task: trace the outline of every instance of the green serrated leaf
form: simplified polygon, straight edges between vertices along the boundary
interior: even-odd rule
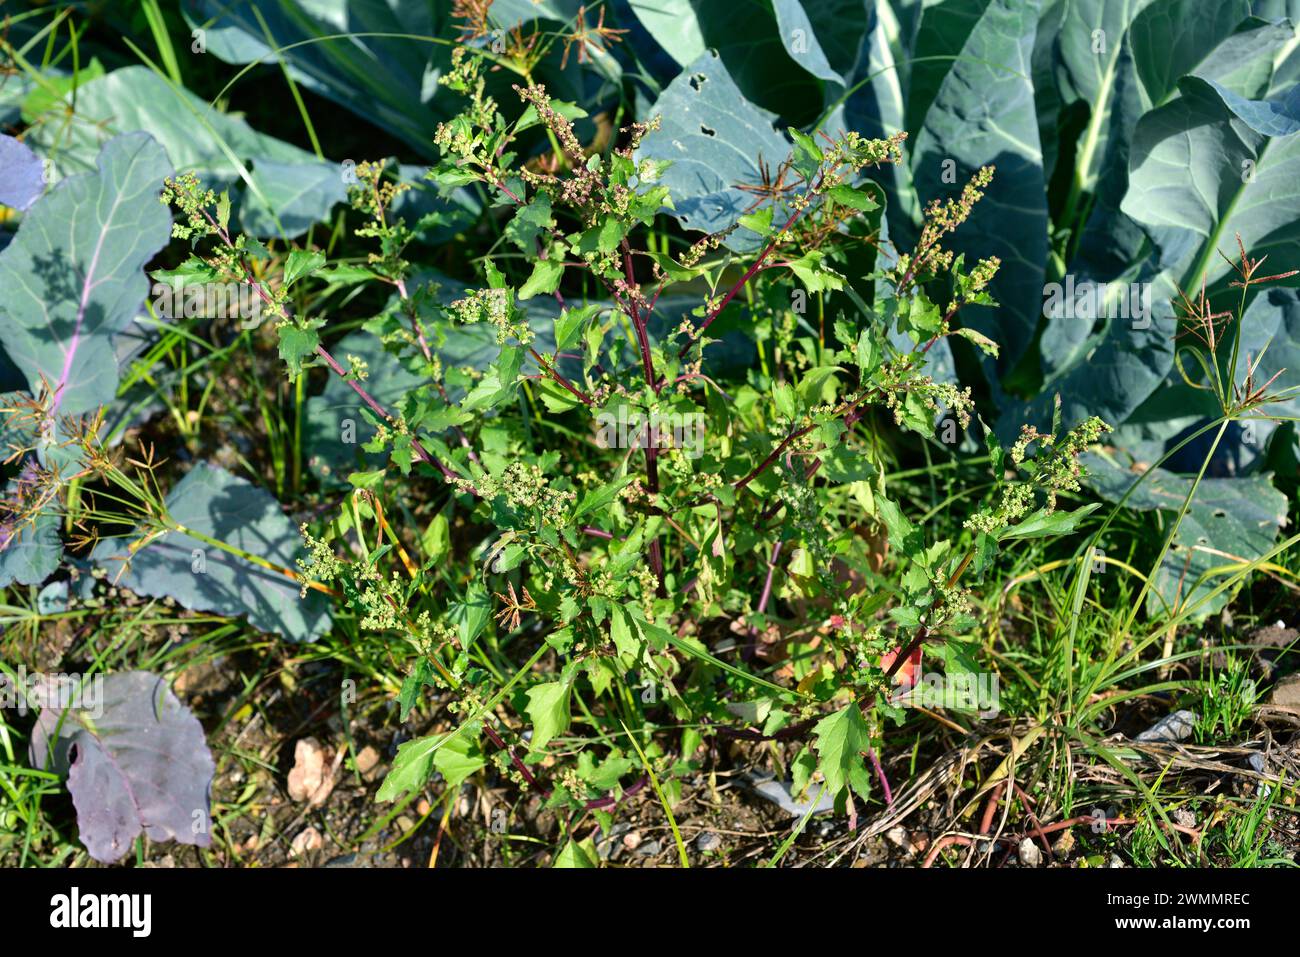
[[[279,357],[287,364],[291,376],[295,377],[302,374],[305,361],[315,354],[315,350],[319,345],[319,333],[315,327],[301,328],[292,324],[281,324],[277,329],[279,343],[278,348]]]
[[[552,867],[557,868],[572,869],[576,868],[585,869],[597,868],[599,857],[593,839],[589,837],[580,841],[570,840],[556,857]]]
[[[288,255],[284,269],[284,287],[288,288],[301,279],[311,275],[325,265],[327,260],[323,254],[313,251],[294,250]]]
[[[818,722],[814,730],[815,740],[814,747],[820,756],[819,766],[830,794],[838,794],[846,785],[855,769],[863,764],[862,753],[870,747],[870,728],[856,701]]]
[[[433,754],[433,768],[442,774],[446,788],[453,791],[457,790],[463,782],[487,765],[487,759],[476,736],[466,731],[457,735]]]
[[[1049,513],[1044,509],[1036,511],[1015,525],[1005,529],[998,534],[998,541],[1003,541],[1065,535],[1074,531],[1082,520],[1099,507],[1101,503],[1092,503],[1071,511],[1057,511]]]
[[[518,291],[518,299],[522,301],[541,294],[553,293],[558,287],[564,272],[564,264],[562,260],[556,259],[536,260],[532,273]]]
[[[586,321],[600,312],[603,307],[597,304],[565,309],[555,321],[556,352],[563,351],[567,349],[577,341],[582,328]]]
[[[567,681],[555,681],[533,686],[527,691],[528,703],[526,711],[533,725],[533,734],[530,742],[532,750],[541,750],[555,737],[567,731],[570,723],[570,702],[571,684]]]
[[[869,211],[879,208],[879,205],[869,193],[845,184],[840,184],[827,191],[831,199],[840,204],[859,211]]]

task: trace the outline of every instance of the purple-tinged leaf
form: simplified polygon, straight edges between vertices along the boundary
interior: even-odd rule
[[[100,151],[97,171],[65,179],[27,212],[15,238],[0,254],[0,338],[7,353],[25,375],[31,392],[39,391],[43,380],[53,391],[50,415],[78,415],[114,399],[118,382],[118,363],[112,340],[137,312],[149,289],[143,267],[170,239],[171,215],[159,201],[159,190],[172,169],[161,146],[145,133],[131,133],[113,139]]]
[[[41,710],[31,741],[30,756],[34,765],[43,770],[51,760],[58,773],[65,773],[76,810],[81,839],[93,858],[106,864],[121,859],[141,832],[152,841],[173,840],[206,848],[210,842],[210,787],[215,768],[200,723],[178,700],[164,680],[150,672],[129,672],[84,679],[76,695],[57,703],[75,705],[65,709],[50,707]]]
[[[0,204],[22,211],[28,209],[44,192],[45,183],[43,162],[28,146],[11,136],[0,134]]]

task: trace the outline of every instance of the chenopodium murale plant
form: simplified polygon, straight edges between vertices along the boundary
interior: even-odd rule
[[[930,375],[927,356],[938,342],[955,336],[994,356],[998,345],[958,321],[968,305],[990,306],[996,257],[968,264],[944,244],[977,205],[995,170],[979,169],[957,197],[928,206],[914,249],[891,252],[879,241],[882,191],[866,177],[870,169],[901,161],[904,135],[872,140],[851,132],[815,138],[791,129],[792,154],[758,183],[741,184],[756,200],[736,226],[758,235],[758,251],[740,256],[726,246],[731,230],[680,243],[654,225],[673,199],[661,180],[665,164],[639,155],[659,120],[631,123],[603,150],[584,145],[573,122],[582,112],[529,80],[514,86],[514,120],[489,95],[482,57],[462,46],[441,83],[465,96],[465,109],[435,132],[441,157],[427,177],[443,193],[467,186],[487,193],[503,240],[482,262],[482,285],[451,296],[426,283],[407,290],[404,224],[391,216],[382,167],[365,166],[354,201],[382,246],[369,265],[399,296],[366,327],[428,381],[391,412],[367,401],[377,431],[368,451],[388,451],[403,474],[442,478],[441,512],[470,531],[465,575],[418,572],[415,587],[371,570],[340,572],[330,544],[313,538],[307,572],[346,579],[366,626],[405,629],[421,651],[402,699],[407,709],[432,669],[452,678],[466,722],[458,732],[404,747],[381,797],[422,785],[441,751],[485,733],[500,747],[507,720],[481,706],[491,687],[525,713],[533,758],[571,730],[573,702],[605,740],[633,733],[643,745],[636,761],[616,745],[599,762],[588,748],[544,786],[512,747],[496,761],[559,806],[586,807],[644,762],[667,779],[690,765],[706,733],[789,739],[814,735],[793,766],[802,786],[818,779],[843,803],[872,793],[864,758],[881,735],[895,673],[927,643],[970,626],[963,576],[983,574],[1002,542],[1070,532],[1087,511],[1058,511],[1058,495],[1078,489],[1078,454],[1106,428],[1095,419],[1068,433],[1027,431],[1007,456],[989,439],[995,490],[954,541],[930,541],[889,496],[882,449],[902,430],[930,437],[941,415],[968,427],[975,410],[969,391]],[[452,368],[438,359],[437,343],[457,326],[484,329],[497,355],[484,369]],[[540,636],[524,668],[505,684],[475,665],[486,633],[493,648],[519,635]],[[826,641],[810,647],[784,637],[780,609],[803,605],[830,623]],[[752,666],[787,646],[808,649],[777,683]],[[754,351],[755,360],[728,371],[715,321]],[[883,562],[870,546],[870,528],[887,536],[896,583],[877,589]],[[542,136],[560,152],[563,162],[520,161]],[[381,494],[386,471],[354,473],[354,485]],[[675,752],[656,726],[680,726]]]

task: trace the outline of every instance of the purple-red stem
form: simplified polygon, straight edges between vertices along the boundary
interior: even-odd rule
[[[315,351],[335,373],[342,377],[365,403],[378,415],[386,421],[392,420],[387,411],[354,380],[348,379],[346,371],[323,346],[318,344]],[[412,436],[411,445],[417,456],[426,463],[438,469],[449,482],[458,478],[455,472],[427,451],[417,439]],[[246,263],[241,259],[240,264],[248,281],[266,305],[272,305],[272,299],[260,282],[252,274]],[[233,247],[229,232],[218,224],[206,210],[201,210],[204,216],[221,237],[228,247]],[[399,279],[399,293],[404,293],[404,286]]]
[[[757,609],[759,614],[764,614],[771,594],[774,573],[783,543],[779,540],[774,546],[768,564],[768,568],[763,589]]]
[[[654,367],[645,319],[636,304],[634,291],[636,287],[629,243],[624,238],[622,245],[625,279],[628,291],[627,313],[635,328],[646,383],[657,396],[660,388]],[[647,424],[647,441],[644,448],[648,491],[652,496],[657,496],[660,490],[657,462],[658,438],[652,425]],[[657,536],[648,545],[648,561],[657,582],[657,592],[661,598],[666,595],[665,582],[665,569],[661,544]]]
[[[679,352],[679,359],[684,357],[691,347],[732,300],[759,270],[785,234],[812,204],[810,203],[794,211],[780,230],[768,243],[755,261],[743,275],[738,282],[734,284],[721,301],[708,315],[700,326],[683,345]],[[812,194],[816,187],[815,183],[810,186],[805,199]]]
[[[892,791],[884,770],[875,750],[869,747],[867,753],[883,791],[887,808],[891,808],[893,803]]]
[[[315,351],[335,373],[339,375],[374,412],[386,421],[392,421],[388,412],[353,379],[347,378],[347,372],[323,346],[318,344]],[[424,462],[438,469],[449,482],[453,482],[459,477],[456,473],[425,449],[418,439],[411,436],[411,446],[416,455]]]

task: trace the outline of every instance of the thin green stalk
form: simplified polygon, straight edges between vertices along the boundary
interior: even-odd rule
[[[178,61],[165,20],[157,0],[142,0],[142,10],[158,50],[161,61],[169,76],[175,84],[181,85],[183,81]]]
[[[658,778],[640,745],[624,723],[620,721],[624,731],[640,759],[643,768],[647,774],[658,799],[665,812],[675,843],[679,855],[679,859],[682,867],[688,870],[690,866],[682,837],[674,816],[671,807],[664,794]]]
[[[1231,420],[1225,418],[1220,426],[1196,476],[1180,508],[1174,523],[1164,541],[1149,576],[1142,586],[1134,602],[1124,623],[1123,632],[1128,633],[1155,578],[1183,521],[1208,466]]]
[[[319,140],[297,84],[288,68],[285,58],[277,58],[279,66],[302,119],[316,157],[323,160],[324,156]],[[273,47],[276,43],[265,19],[257,5],[253,4],[249,7],[260,25],[269,47]]]
[[[808,810],[804,814],[796,826],[781,844],[772,858],[768,860],[764,866],[766,868],[772,868],[776,867],[802,832],[815,812],[826,789],[827,784],[823,783],[816,796],[809,804]]]

